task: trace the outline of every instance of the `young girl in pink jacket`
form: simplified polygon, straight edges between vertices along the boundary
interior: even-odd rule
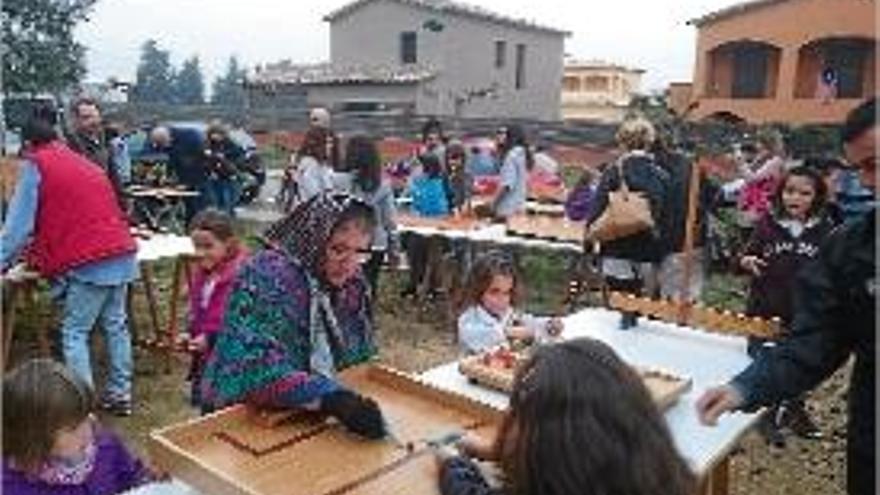
[[[247,256],[247,252],[241,245],[233,230],[232,219],[228,214],[215,209],[207,209],[196,215],[190,225],[190,233],[198,259],[198,265],[191,275],[189,297],[189,350],[192,355],[192,361],[188,379],[192,382],[191,395],[192,404],[197,407],[201,407],[200,388],[200,380],[204,363],[223,324],[227,299],[231,291],[234,278],[238,269]]]

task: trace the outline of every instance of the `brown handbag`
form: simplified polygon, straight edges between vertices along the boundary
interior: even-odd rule
[[[649,201],[644,193],[635,191],[630,191],[625,179],[622,160],[617,160],[616,165],[620,179],[620,186],[618,190],[609,192],[608,202],[606,208],[596,220],[587,228],[586,241],[603,243],[630,236],[654,228],[655,224],[652,214]]]

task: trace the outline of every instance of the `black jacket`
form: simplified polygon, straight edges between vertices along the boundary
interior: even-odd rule
[[[808,222],[803,231],[798,237],[794,237],[786,227],[782,225],[773,213],[768,213],[757,224],[742,254],[756,256],[762,259],[766,264],[759,277],[752,274],[746,311],[748,315],[769,318],[780,317],[787,329],[792,321],[795,281],[800,269],[817,257],[821,245],[833,230],[834,224],[824,216]]]
[[[690,179],[692,167],[696,165],[679,153],[667,153],[656,157],[656,163],[669,175],[667,217],[665,237],[670,252],[682,252],[684,248],[690,189]],[[705,245],[708,233],[708,217],[715,205],[716,199],[719,195],[719,187],[702,174],[697,201],[697,223],[694,241],[694,247]]]
[[[103,136],[96,139],[77,132],[72,132],[65,135],[65,139],[69,147],[73,150],[101,168],[107,175],[112,185],[118,201],[125,212],[126,208],[123,201],[123,185],[117,169],[115,165],[112,149]]]
[[[621,159],[626,181],[630,190],[644,193],[649,201],[655,226],[652,230],[607,242],[602,245],[602,255],[642,262],[659,262],[669,252],[665,238],[668,228],[668,205],[669,175],[654,163],[653,158],[647,154],[632,154]],[[597,190],[595,203],[588,217],[587,225],[592,224],[604,211],[608,204],[610,192],[620,189],[620,179],[617,165],[608,165],[601,177]]]
[[[795,290],[794,318],[790,335],[777,346],[761,355],[731,382],[743,395],[745,402],[742,408],[748,410],[796,396],[816,386],[846,362],[851,354],[856,358],[849,391],[848,456],[848,485],[850,494],[874,494],[875,448],[875,381],[876,333],[875,312],[877,305],[876,282],[876,208],[858,220],[838,228],[822,246],[817,259],[800,271]]]

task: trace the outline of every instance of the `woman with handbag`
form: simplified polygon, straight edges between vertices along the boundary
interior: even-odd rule
[[[587,243],[597,247],[601,260],[601,271],[610,290],[640,294],[645,288],[649,292],[656,291],[656,267],[666,254],[668,248],[665,242],[669,180],[668,174],[656,164],[652,155],[648,152],[655,138],[654,126],[644,118],[626,120],[616,134],[616,139],[623,152],[616,162],[607,166],[600,179],[593,208],[588,217],[586,237]],[[628,316],[625,324],[632,323],[632,316]]]

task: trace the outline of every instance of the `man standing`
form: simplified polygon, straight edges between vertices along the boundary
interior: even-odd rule
[[[111,148],[108,144],[104,133],[102,116],[98,105],[94,100],[87,98],[80,98],[75,101],[71,107],[72,119],[72,130],[65,137],[70,148],[101,168],[109,177],[117,197],[121,197],[122,182],[113,157]]]
[[[707,390],[697,403],[698,414],[705,424],[715,424],[720,415],[730,410],[750,410],[794,397],[816,386],[846,362],[852,353],[856,357],[850,385],[847,449],[847,488],[850,495],[875,495],[876,456],[875,389],[876,332],[875,313],[877,305],[876,278],[876,206],[861,217],[837,229],[821,248],[818,258],[800,273],[795,295],[795,312],[791,334],[776,347],[761,355],[747,368],[727,384]],[[876,97],[864,103],[851,112],[843,129],[844,149],[848,162],[859,170],[863,184],[874,190],[876,186],[876,143],[879,136],[876,117]]]
[[[133,367],[131,343],[126,310],[126,291],[136,272],[136,243],[130,234],[127,222],[114,197],[114,192],[106,175],[82,156],[69,149],[58,137],[54,129],[54,115],[39,111],[22,129],[24,159],[0,239],[0,267],[4,271],[12,265],[27,244],[26,257],[28,264],[53,283],[53,292],[63,303],[61,338],[63,354],[67,366],[91,384],[90,334],[95,323],[100,322],[104,332],[110,367],[102,402],[104,408],[120,415],[131,415],[132,371]]]

